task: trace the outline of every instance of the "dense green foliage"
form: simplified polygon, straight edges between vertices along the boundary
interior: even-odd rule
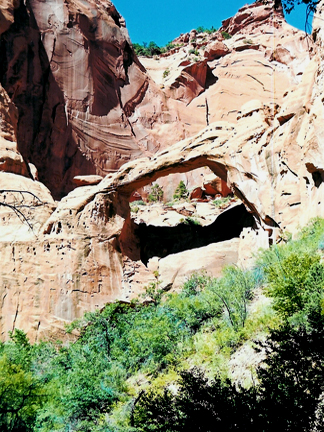
[[[213,200],[213,204],[218,208],[222,209],[226,208],[230,205],[232,201],[236,201],[236,198],[231,196],[226,196],[228,197],[224,197]]]
[[[153,56],[162,54],[167,52],[175,48],[183,46],[183,44],[174,44],[173,42],[169,42],[164,46],[159,46],[153,41],[148,42],[150,43],[144,42],[142,44],[136,43],[132,45],[137,56],[153,57]],[[211,34],[217,32],[217,29],[212,26],[211,28],[207,28],[200,25],[197,29],[197,33],[204,33]]]
[[[167,52],[174,48],[175,48],[180,45],[176,45],[171,42],[162,47],[157,45],[155,42],[152,41],[147,44],[146,42],[143,42],[143,44],[134,43],[133,46],[135,53],[139,56],[152,57],[155,55],[159,55]]]
[[[80,334],[74,343],[44,342],[31,345],[23,331],[17,330],[11,334],[9,341],[0,345],[0,431],[27,431],[50,432],[81,431],[85,432],[188,431],[240,430],[259,431],[323,431],[324,347],[324,268],[322,262],[322,247],[324,235],[324,220],[314,220],[294,241],[286,234],[287,243],[275,246],[258,254],[255,269],[244,271],[235,266],[226,268],[221,278],[213,279],[204,274],[194,274],[179,293],[165,293],[159,287],[159,282],[150,285],[142,298],[128,304],[119,302],[107,305],[103,310],[86,314],[84,318],[73,323],[67,331]],[[228,359],[238,348],[255,340],[255,349],[265,359],[253,372],[253,378],[243,387],[229,380]],[[272,300],[272,306],[250,307],[256,291],[260,295],[262,289]]]
[[[138,212],[140,208],[141,207],[146,205],[144,201],[140,200],[136,201],[134,201],[130,203],[130,208],[132,213],[138,213]]]
[[[185,432],[192,431],[211,432],[215,430],[228,431],[281,431],[323,431],[324,408],[322,398],[324,379],[324,329],[322,320],[309,332],[285,326],[279,330],[272,330],[266,342],[259,345],[264,348],[267,355],[262,366],[257,369],[258,383],[247,389],[233,385],[229,380],[222,381],[218,378],[208,382],[200,370],[183,371],[177,385],[179,390],[175,393],[166,388],[162,394],[151,391],[142,394],[134,413],[134,425],[141,431]]]
[[[140,431],[178,432],[193,431],[209,431],[220,430],[224,431],[239,430],[247,430],[251,425],[251,420],[244,399],[229,380],[222,382],[219,378],[209,381],[197,368],[190,371],[182,371],[178,384],[178,390],[176,394],[167,389],[160,395],[150,391],[142,395],[134,413],[134,423]],[[242,429],[245,425],[247,429]]]
[[[0,415],[0,427],[1,431],[31,431],[35,422],[37,414],[46,400],[46,396],[44,391],[42,378],[38,376],[37,360],[43,348],[43,344],[32,347],[23,332],[17,330],[11,337],[11,341],[6,344],[1,344],[0,355]]]
[[[299,254],[294,252],[288,256],[268,266],[265,270],[267,276],[268,284],[267,293],[274,298],[274,308],[284,319],[293,320],[300,320],[304,325],[307,318],[315,309],[323,303],[324,268],[320,263],[320,256],[308,253]]]

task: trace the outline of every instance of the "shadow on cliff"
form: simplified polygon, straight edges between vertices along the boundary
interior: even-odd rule
[[[26,161],[35,165],[38,171],[38,179],[49,188],[55,199],[60,199],[74,188],[73,177],[80,174],[85,175],[96,174],[96,168],[94,162],[81,151],[68,118],[69,114],[63,90],[59,86],[53,73],[58,65],[49,58],[44,46],[42,33],[39,28],[30,3],[21,1],[19,6],[14,12],[14,22],[8,30],[1,35],[0,42],[0,82],[18,109],[18,122],[17,139],[18,149]],[[117,93],[115,100],[106,102],[110,104],[107,109],[119,103]],[[53,50],[55,47],[56,36],[53,31]],[[124,59],[124,66],[129,66],[130,60]]]
[[[174,227],[161,227],[149,225],[142,223],[138,225],[132,222],[133,228],[140,254],[140,259],[146,266],[149,259],[155,256],[162,258],[172,254],[178,253],[183,251],[197,248],[239,237],[244,227],[254,227],[254,218],[246,209],[243,203],[227,210],[218,216],[214,222],[207,226],[201,226],[196,224],[188,218],[185,222]],[[131,259],[139,258],[132,254]]]

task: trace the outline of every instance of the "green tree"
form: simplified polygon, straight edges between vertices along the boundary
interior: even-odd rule
[[[236,386],[227,379],[222,381],[218,378],[209,381],[200,370],[195,369],[181,372],[176,391],[165,388],[162,394],[151,389],[139,396],[133,415],[133,423],[139,431],[180,432],[191,430],[203,432],[210,432],[216,430],[225,431],[274,432],[295,432],[324,431],[322,420],[324,416],[323,400],[324,376],[324,323],[314,319],[314,326],[310,332],[303,328],[296,329],[287,324],[277,330],[272,330],[266,341],[258,343],[258,348],[266,356],[257,370],[257,384],[247,389]]]
[[[163,48],[159,47],[154,41],[150,41],[148,45],[145,41],[142,45],[134,42],[133,47],[136,54],[136,55],[140,56],[144,56],[151,57],[155,55],[159,55],[163,52]]]
[[[248,312],[247,307],[249,302],[253,296],[253,290],[258,284],[258,278],[256,273],[252,271],[246,271],[234,266],[230,266],[224,269],[222,278],[218,280],[214,279],[211,289],[222,303],[224,312],[227,318],[229,323],[233,328],[236,331],[243,327],[244,327]]]
[[[0,358],[0,428],[2,432],[11,431],[32,431],[38,411],[42,405],[44,396],[44,391],[37,379],[33,376],[31,372],[26,372],[22,366],[14,364],[5,354]]]
[[[192,431],[208,432],[215,431],[236,431],[253,430],[249,406],[249,397],[245,397],[244,390],[241,394],[229,380],[222,382],[219,378],[209,381],[199,369],[193,369],[189,371],[182,371],[180,380],[178,382],[178,389],[176,393],[166,389],[160,394],[149,391],[142,394],[134,411],[134,424],[139,431],[179,432]]]
[[[260,382],[257,390],[258,396],[258,417],[257,421],[258,425],[257,430],[270,431],[285,431],[298,432],[315,430],[324,431],[322,423],[319,428],[314,428],[317,417],[323,416],[323,407],[321,403],[321,397],[324,386],[324,335],[323,318],[320,322],[317,317],[313,317],[313,327],[309,332],[304,328],[294,328],[287,324],[277,330],[273,330],[265,343],[259,343],[266,356],[264,361],[257,371],[257,375]]]
[[[157,183],[152,186],[149,196],[148,194],[148,200],[149,202],[153,202],[162,201],[164,193],[162,188],[161,188]]]
[[[265,268],[268,284],[266,291],[270,297],[274,299],[273,307],[280,315],[285,320],[297,320],[305,323],[308,315],[317,309],[322,309],[323,304],[324,282],[324,268],[320,261],[320,257],[316,254],[291,252],[288,256],[281,258],[279,255],[277,260]]]
[[[188,197],[189,193],[183,180],[181,180],[176,188],[174,193],[173,198],[177,200],[184,199],[185,199]]]
[[[19,330],[10,333],[10,341],[1,345],[0,356],[0,429],[5,432],[8,431],[33,431],[37,413],[41,408],[45,400],[45,390],[41,378],[33,373],[33,354],[34,350],[24,332]]]

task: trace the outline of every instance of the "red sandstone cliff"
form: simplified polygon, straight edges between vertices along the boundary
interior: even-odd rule
[[[110,1],[49,0],[45,2],[38,0],[22,1],[8,0],[0,4],[0,84],[0,167],[1,191],[0,221],[0,256],[3,264],[0,274],[1,319],[0,324],[3,338],[14,327],[24,328],[34,338],[63,332],[63,324],[116,298],[127,301],[155,278],[153,270],[158,272],[165,287],[176,286],[192,271],[205,266],[211,274],[218,274],[223,263],[245,261],[251,248],[265,247],[284,230],[293,230],[314,215],[324,215],[321,204],[324,166],[322,146],[322,25],[319,17],[315,21],[316,44],[286,23],[280,10],[258,2],[240,9],[236,16],[223,22],[223,30],[234,34],[226,41],[219,32],[213,35],[191,33],[180,37],[182,45],[167,55],[156,59],[136,59],[123,20]],[[199,228],[199,235],[184,226],[181,216],[164,209],[154,218],[154,208],[145,223],[130,216],[129,204],[131,194],[157,180],[170,195],[181,177],[185,179],[190,187],[205,187],[210,172],[207,167],[218,177],[211,180],[237,196],[243,204],[236,203],[224,213],[215,213],[213,218],[197,207],[179,208],[179,214],[212,219]],[[23,216],[15,213],[10,206],[24,209]],[[192,56],[192,47],[199,51]]]

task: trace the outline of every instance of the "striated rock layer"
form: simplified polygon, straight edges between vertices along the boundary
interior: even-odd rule
[[[150,124],[163,120],[164,98],[161,92],[149,78],[133,51],[123,19],[110,1],[50,0],[45,2],[41,0],[21,1],[16,0],[11,4],[0,5],[0,64],[0,81],[17,108],[19,117],[17,135],[19,150],[25,159],[37,167],[40,180],[47,185],[57,199],[75,187],[73,177],[81,175],[105,175],[118,169],[123,163],[140,156],[160,145],[159,141],[155,142],[150,137]],[[168,120],[175,121],[177,116],[175,111]],[[175,130],[173,135],[176,140],[180,138]]]
[[[274,12],[271,4],[267,6],[257,3],[243,9],[223,28],[236,34],[233,38],[225,41],[220,33],[206,37],[206,41],[193,32],[188,35],[188,42],[171,56],[155,60],[142,60],[144,67],[134,53],[123,19],[110,1],[79,0],[19,1],[8,1],[1,5],[0,36],[0,82],[18,109],[17,139],[19,151],[27,162],[36,166],[39,178],[51,191],[55,198],[60,198],[75,187],[74,177],[89,175],[105,175],[116,170],[124,163],[144,155],[149,155],[197,132],[205,125],[221,118],[234,121],[241,106],[254,96],[275,110],[287,88],[299,81],[299,76],[308,60],[307,43],[303,35],[286,24],[280,11]],[[151,71],[153,67],[158,71],[152,77],[160,87],[155,84],[144,68]],[[252,43],[247,43],[241,33],[251,33]],[[273,91],[273,79],[277,88]]]
[[[294,231],[314,216],[323,216],[324,167],[323,134],[323,1],[314,20],[313,41],[286,24],[281,12],[259,2],[241,9],[236,16],[223,23],[224,31],[233,32],[233,38],[224,40],[219,34],[210,37],[196,62],[189,52],[194,42],[200,51],[200,36],[193,32],[182,36],[184,45],[161,59],[143,61],[152,79],[134,54],[122,19],[110,2],[69,0],[14,2],[8,0],[0,5],[1,50],[0,127],[0,233],[2,269],[0,273],[1,317],[0,323],[2,338],[15,327],[24,328],[33,340],[43,337],[56,337],[64,332],[64,324],[112,300],[128,301],[158,277],[164,288],[177,288],[193,269],[203,268],[212,275],[219,275],[221,264],[236,263],[248,264],[252,251],[279,240],[284,231]],[[183,176],[191,171],[190,187],[235,195],[243,204],[236,202],[199,226],[191,218],[195,210],[180,208],[175,222],[166,226],[166,218],[151,217],[146,222],[133,218],[128,203],[155,180],[171,190],[178,180],[167,175]],[[70,191],[60,202],[53,200]],[[205,166],[215,175],[211,179]],[[200,68],[190,66],[200,61]]]

